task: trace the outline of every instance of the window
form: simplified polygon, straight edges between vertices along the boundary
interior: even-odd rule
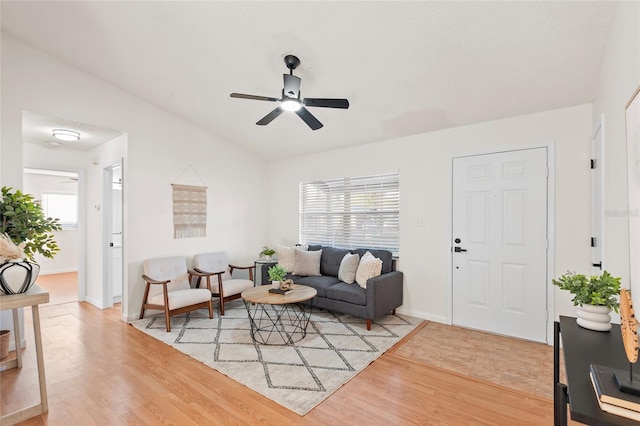
[[[348,248],[364,247],[389,250],[395,255],[399,255],[399,204],[400,200],[399,181],[399,173],[361,177],[355,177],[300,183],[300,242],[320,244]]]
[[[57,218],[59,219],[62,229],[67,230],[77,229],[77,195],[73,194],[42,194],[42,205],[43,211],[46,217]]]

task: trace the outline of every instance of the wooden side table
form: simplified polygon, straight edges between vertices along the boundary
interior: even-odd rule
[[[38,415],[43,414],[48,412],[48,406],[44,366],[39,312],[39,304],[49,303],[49,293],[38,286],[34,285],[25,293],[10,295],[0,295],[0,311],[11,309],[13,312],[13,317],[16,352],[16,358],[11,360],[1,362],[0,366],[4,366],[8,369],[17,367],[22,369],[22,354],[20,348],[20,343],[21,339],[20,332],[18,312],[18,308],[31,306],[32,310],[33,323],[39,382],[40,396],[40,403],[11,413],[6,414],[0,417],[0,424],[5,425],[12,425]]]

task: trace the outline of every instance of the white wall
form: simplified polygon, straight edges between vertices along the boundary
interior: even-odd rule
[[[269,182],[279,204],[270,206],[269,244],[290,244],[298,240],[298,212],[296,208],[283,209],[279,206],[298,206],[298,182],[316,178],[367,175],[399,169],[401,190],[400,257],[397,266],[405,275],[404,305],[398,311],[445,323],[447,314],[449,277],[448,264],[450,253],[450,180],[452,156],[488,150],[500,150],[512,147],[524,147],[553,141],[555,148],[555,225],[555,270],[561,272],[571,269],[589,271],[589,173],[588,164],[591,135],[591,104],[574,107],[473,125],[281,161],[271,164]],[[556,293],[556,314],[573,314],[569,295],[560,295]],[[419,220],[425,222],[424,228],[417,225]]]
[[[232,260],[255,258],[266,241],[267,219],[259,207],[266,203],[266,163],[253,154],[210,135],[191,124],[25,44],[2,32],[2,123],[0,149],[2,183],[22,187],[22,168],[21,111],[29,111],[40,115],[58,117],[122,131],[127,134],[127,152],[125,160],[125,280],[129,283],[123,295],[124,314],[130,319],[138,315],[143,292],[142,263],[145,258],[175,255],[191,256],[200,252],[219,250],[227,250]],[[191,164],[208,186],[208,221],[207,238],[173,239],[172,222],[171,184]],[[87,250],[87,265],[99,264],[99,255]],[[88,181],[87,192],[103,189],[90,187]],[[48,163],[32,166],[48,168]]]
[[[42,275],[76,271],[78,266],[78,229],[54,232],[54,238],[60,250],[53,259],[48,259],[41,255],[36,255],[36,261],[40,266],[40,274]],[[77,182],[71,181],[68,177],[52,175],[25,173],[23,179],[23,190],[27,193],[32,194],[36,199],[41,200],[42,194],[48,193],[78,195],[78,186]]]
[[[625,106],[640,84],[640,2],[618,2],[615,9],[603,54],[593,107],[593,117],[594,129],[600,121],[600,117],[604,114],[604,178],[605,182],[604,199],[605,214],[604,229],[604,254],[603,267],[616,276],[620,276],[625,287],[629,287],[629,238],[628,215],[626,134],[625,119]],[[640,288],[631,288],[635,306],[640,306]],[[636,264],[640,259],[633,259]]]

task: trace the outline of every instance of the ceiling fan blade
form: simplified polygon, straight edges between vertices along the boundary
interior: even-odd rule
[[[316,130],[321,128],[324,125],[316,119],[306,108],[302,107],[295,112],[312,130]]]
[[[280,100],[281,99],[270,97],[260,96],[236,93],[232,93],[231,92],[230,97],[234,98],[238,98],[255,100],[259,100],[276,102]]]
[[[311,107],[323,107],[334,108],[349,109],[349,103],[347,99],[338,99],[316,98],[305,98],[303,102],[306,106]]]
[[[256,123],[258,125],[267,125],[277,117],[283,112],[282,108],[278,107],[272,111]]]
[[[300,78],[289,74],[283,74],[284,82],[284,96],[291,98],[298,98],[300,88],[301,80]]]

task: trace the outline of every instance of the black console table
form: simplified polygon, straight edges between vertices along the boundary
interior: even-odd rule
[[[607,413],[600,410],[589,374],[589,364],[598,364],[627,371],[629,367],[628,361],[625,354],[619,325],[615,324],[609,332],[591,331],[578,326],[574,317],[560,316],[559,320],[554,323],[554,425],[559,426],[565,426],[567,422],[567,402],[569,406],[572,420],[591,425],[638,425],[633,420]],[[562,338],[567,384],[561,383],[559,371],[560,356],[559,345]]]

